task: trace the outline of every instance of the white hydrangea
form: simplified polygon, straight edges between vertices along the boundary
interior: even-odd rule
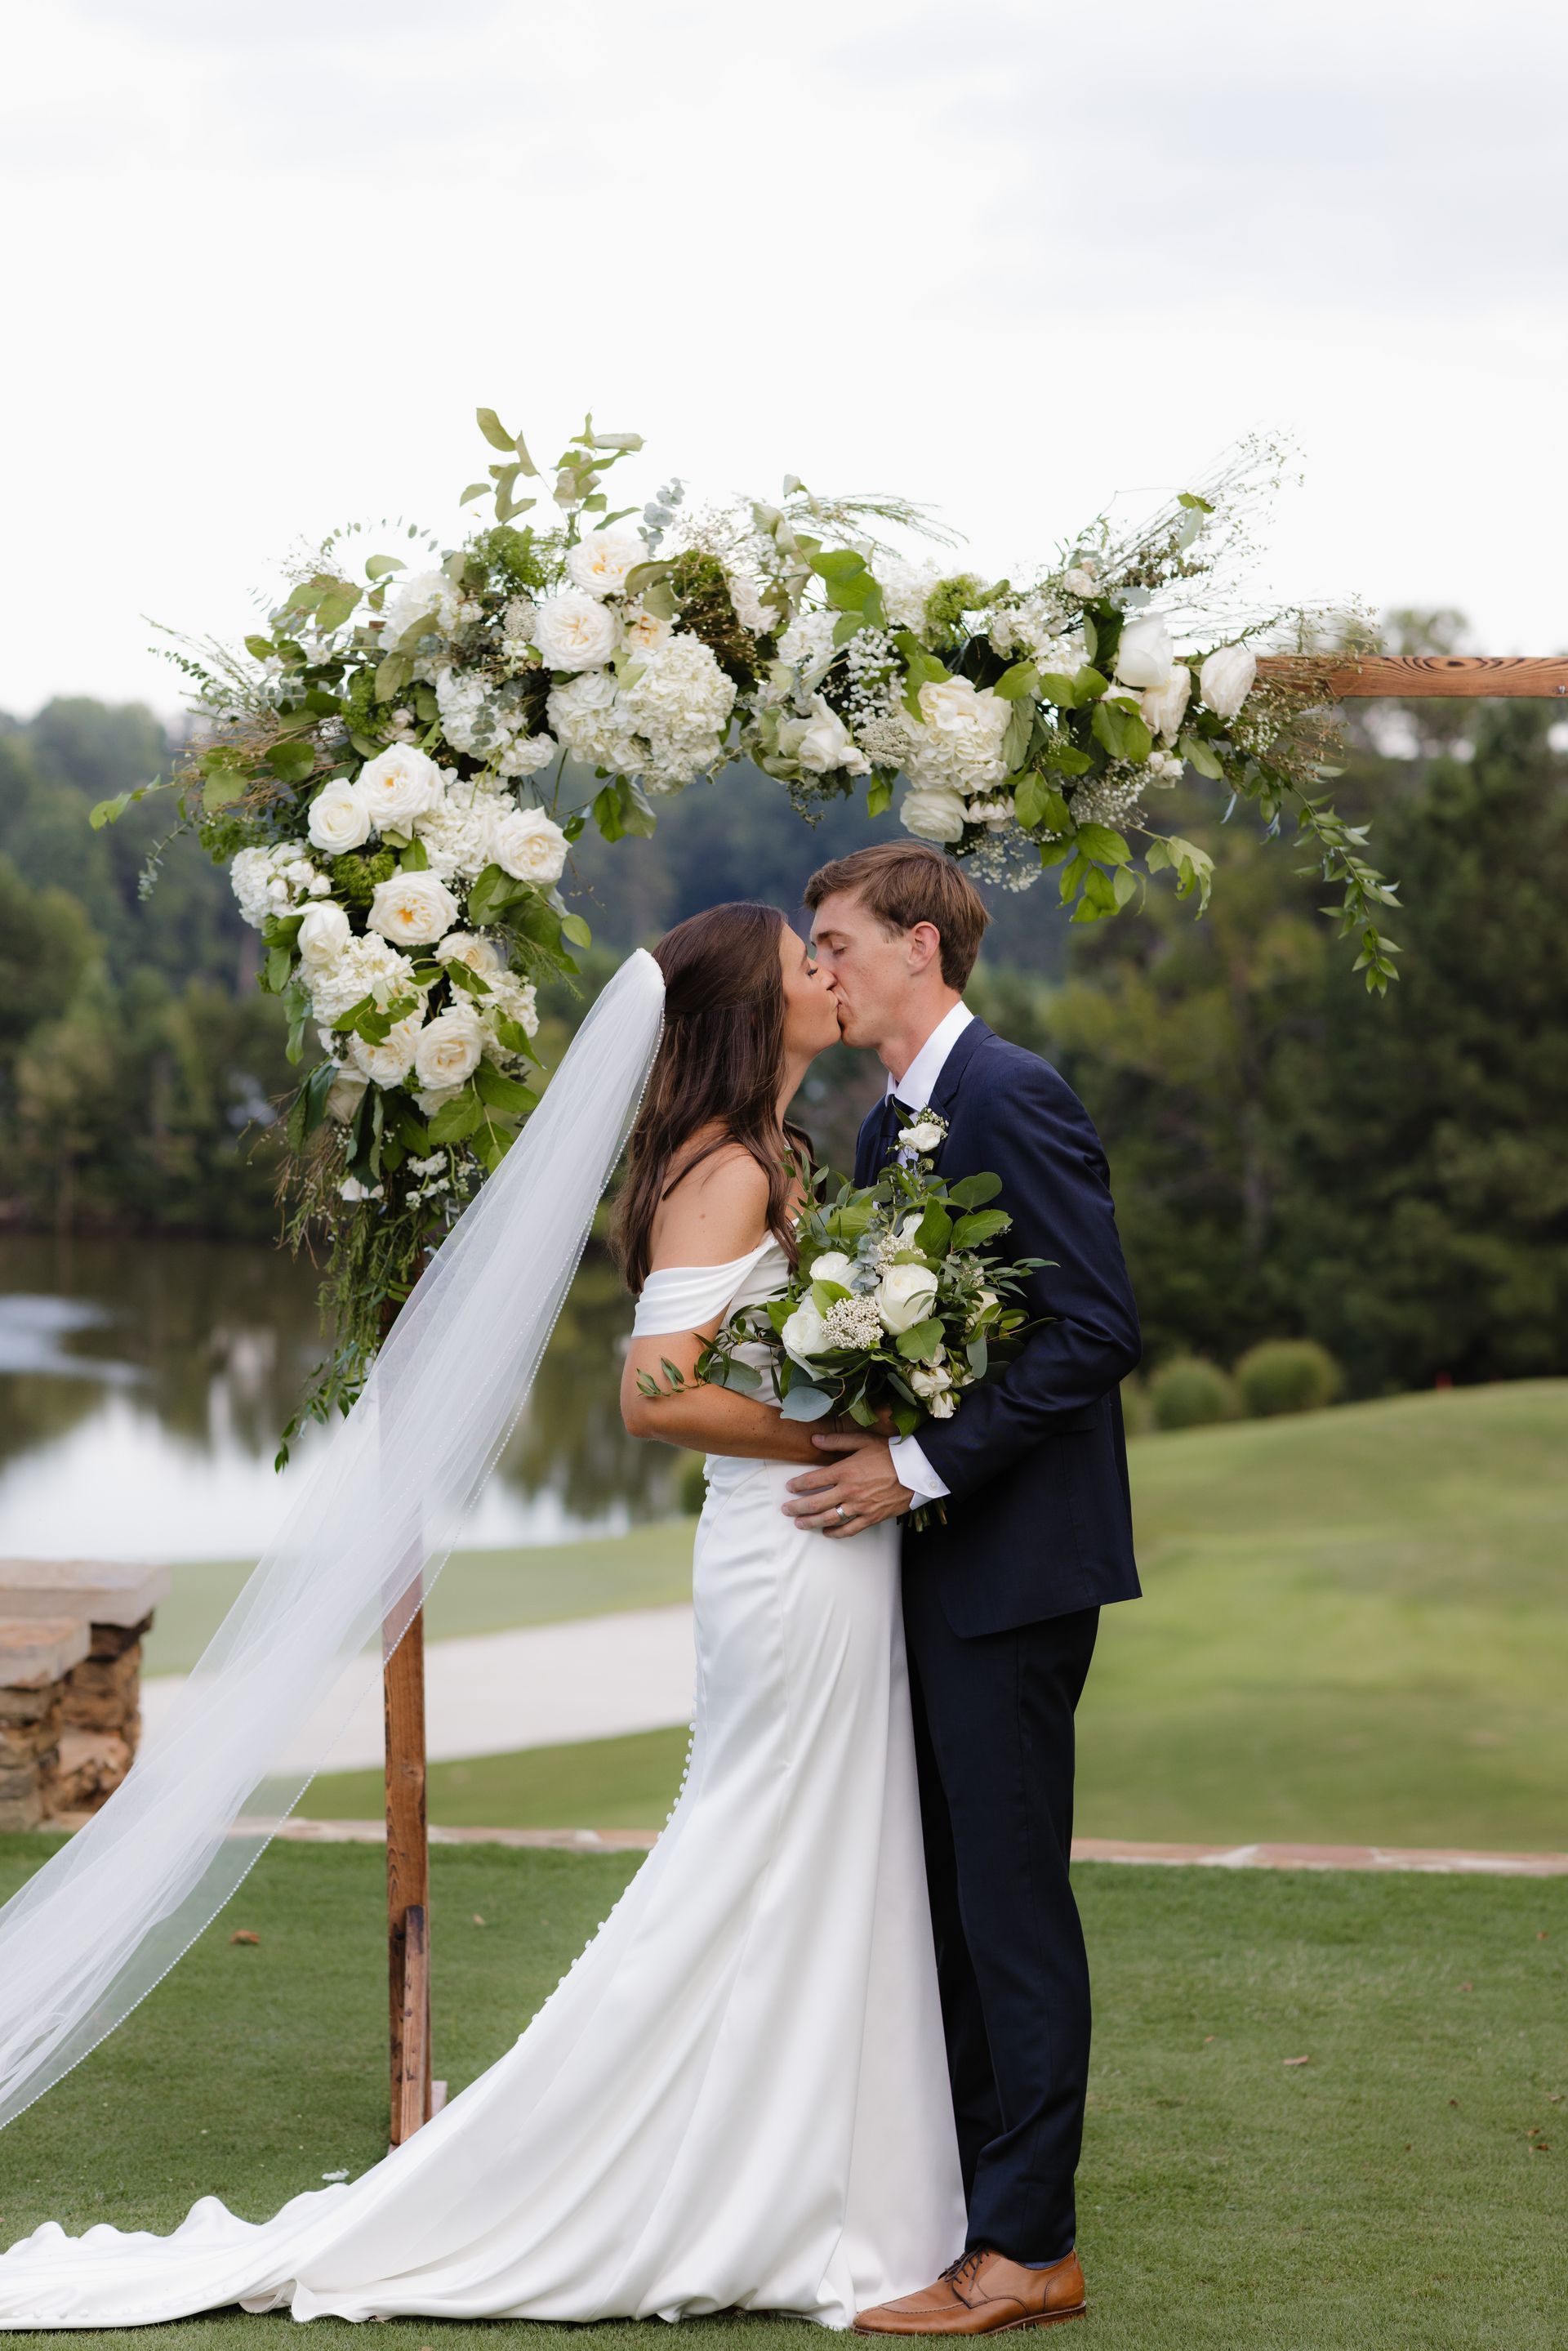
[[[701,637],[686,631],[676,634],[649,660],[635,682],[619,695],[626,713],[650,747],[647,778],[652,789],[668,789],[684,786],[717,758],[736,697],[736,687]]]
[[[490,994],[474,1001],[485,1030],[484,1050],[488,1059],[499,1061],[509,1058],[509,1049],[501,1044],[492,1025],[497,1017],[515,1022],[530,1039],[537,1035],[539,1023],[535,984],[505,970],[485,975],[490,984]]]
[[[253,848],[240,850],[230,863],[231,883],[243,921],[259,930],[270,916],[288,913],[303,900],[318,899],[327,894],[331,884],[309,860],[299,855],[296,845],[286,841],[267,849]]]
[[[1003,608],[992,613],[990,629],[991,643],[1000,654],[1027,657],[1041,670],[1071,677],[1089,660],[1081,630],[1066,630],[1062,613],[1044,597],[1030,597],[1012,606]]]
[[[327,1030],[339,1015],[369,995],[380,1008],[399,997],[418,992],[410,958],[377,934],[368,933],[352,939],[327,972],[312,976],[311,997],[314,1018]]]
[[[834,650],[833,636],[837,615],[826,611],[804,611],[798,612],[778,640],[778,657],[807,676],[828,664]]]
[[[548,733],[540,735],[514,737],[496,763],[496,772],[502,778],[511,778],[537,773],[556,760],[560,749],[559,744]]]
[[[504,721],[480,674],[461,673],[448,665],[438,671],[435,684],[443,733],[452,748],[479,758],[488,758],[505,732]]]
[[[889,630],[908,629],[919,634],[924,630],[927,601],[942,575],[934,564],[913,564],[889,558],[878,559],[875,569]]]
[[[442,799],[415,820],[415,831],[429,857],[431,870],[443,882],[474,879],[492,861],[492,839],[498,806],[503,805],[494,790],[485,789],[478,780],[452,778]]]
[[[574,758],[586,765],[621,773],[637,773],[644,764],[645,751],[623,706],[614,676],[603,670],[585,673],[552,689],[547,704],[549,722],[553,732]]]

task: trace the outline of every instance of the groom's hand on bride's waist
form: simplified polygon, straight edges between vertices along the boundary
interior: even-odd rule
[[[909,1511],[915,1498],[894,1472],[888,1442],[885,1437],[857,1431],[815,1435],[813,1444],[825,1456],[837,1456],[790,1480],[784,1510],[800,1524],[834,1538],[854,1534],[877,1522]]]

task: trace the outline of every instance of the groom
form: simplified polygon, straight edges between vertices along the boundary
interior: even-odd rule
[[[925,1425],[918,1439],[823,1435],[815,1440],[831,1460],[791,1481],[790,1514],[836,1538],[941,1497],[947,1522],[903,1535],[904,1608],[937,1963],[969,2220],[967,2252],[928,2290],[858,2314],[859,2333],[975,2335],[1075,2314],[1085,2304],[1073,2203],[1090,2051],[1090,1998],[1085,1948],[1069,1879],[1075,1708],[1091,1660],[1101,1604],[1138,1595],[1118,1384],[1140,1360],[1138,1322],[1115,1223],[1106,1158],[1085,1110],[1050,1064],[997,1037],[961,999],[989,915],[955,862],[923,844],[888,841],[827,864],[806,885],[815,956],[837,1002],[844,1040],[876,1051],[888,1073],[887,1093],[859,1131],[856,1183],[874,1181],[909,1114],[929,1108],[948,1125],[936,1165],[947,1179],[993,1171],[1012,1221],[1004,1254],[1052,1260],[1028,1280],[1030,1314],[1042,1319],[1010,1367],[963,1395],[955,1416]]]

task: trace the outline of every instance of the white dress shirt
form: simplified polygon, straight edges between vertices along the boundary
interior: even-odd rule
[[[926,1110],[953,1046],[975,1016],[961,1001],[954,1005],[929,1036],[897,1084],[889,1074],[885,1093],[896,1096],[900,1105],[914,1113]],[[915,1437],[891,1438],[889,1447],[894,1474],[919,1502],[942,1499],[950,1490],[930,1464]]]

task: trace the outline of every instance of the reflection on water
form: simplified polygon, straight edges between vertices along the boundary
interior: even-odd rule
[[[227,1244],[95,1237],[61,1244],[46,1236],[0,1236],[0,1555],[254,1558],[273,1531],[325,1435],[309,1429],[282,1479],[271,1468],[278,1434],[319,1351],[313,1271],[279,1252]],[[617,1396],[629,1306],[608,1263],[590,1253],[558,1322],[535,1389],[465,1540],[482,1543],[541,1541],[666,1515],[675,1507],[675,1458],[663,1448],[634,1446],[620,1426]]]

